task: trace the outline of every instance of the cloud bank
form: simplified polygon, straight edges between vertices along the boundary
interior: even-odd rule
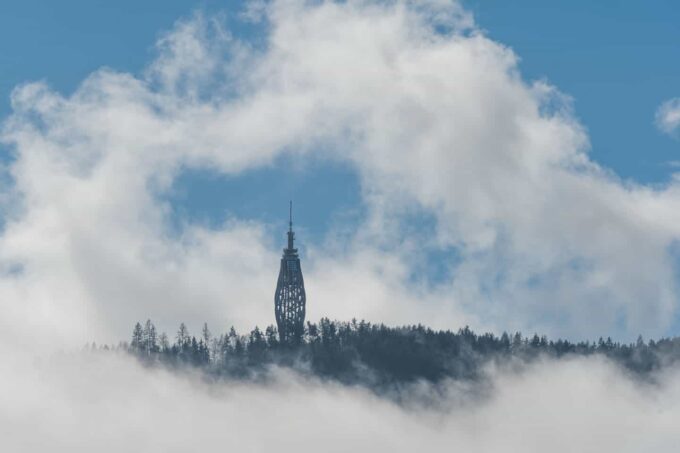
[[[595,358],[539,363],[521,372],[489,371],[495,392],[481,400],[470,396],[466,389],[451,383],[442,394],[430,395],[440,401],[439,410],[401,407],[361,389],[337,386],[282,373],[267,385],[244,383],[206,384],[195,377],[172,374],[165,371],[144,369],[129,358],[112,355],[75,355],[34,365],[21,381],[11,381],[0,387],[0,420],[4,428],[3,447],[9,451],[88,451],[115,452],[127,450],[176,452],[203,449],[221,449],[260,452],[274,449],[284,452],[322,450],[344,452],[348,450],[406,452],[416,449],[491,452],[502,450],[536,452],[605,451],[640,452],[672,451],[678,440],[676,422],[680,412],[680,387],[677,374],[660,376],[657,385],[638,384],[622,376],[620,370]],[[421,396],[433,390],[425,386],[411,390]]]

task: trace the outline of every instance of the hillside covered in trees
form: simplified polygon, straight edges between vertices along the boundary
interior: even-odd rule
[[[680,337],[644,342],[641,337],[633,344],[614,343],[611,339],[574,343],[563,340],[554,341],[537,335],[526,337],[519,333],[498,336],[488,333],[478,335],[466,327],[456,332],[434,330],[421,326],[390,327],[360,321],[340,322],[323,319],[317,324],[307,323],[303,337],[293,344],[281,344],[275,326],[269,326],[263,331],[257,328],[242,336],[232,328],[229,332],[214,337],[205,324],[199,336],[191,335],[183,323],[172,340],[164,333],[158,334],[152,321],[135,325],[130,343],[122,342],[116,349],[132,353],[149,366],[202,369],[207,377],[244,379],[265,378],[274,366],[289,368],[301,373],[334,380],[349,385],[364,385],[374,390],[379,391],[418,381],[425,381],[436,384],[446,380],[475,381],[482,377],[484,367],[493,362],[524,364],[542,357],[559,357],[600,355],[608,358],[633,374],[647,378],[652,372],[680,360]]]

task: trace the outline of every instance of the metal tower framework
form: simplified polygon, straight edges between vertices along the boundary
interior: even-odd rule
[[[275,314],[280,340],[284,342],[291,342],[301,339],[304,329],[306,298],[304,283],[298,252],[294,247],[294,233],[292,229],[292,200],[290,206],[290,215],[287,247],[283,251],[275,296]]]

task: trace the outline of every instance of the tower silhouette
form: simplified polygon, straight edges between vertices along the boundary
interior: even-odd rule
[[[275,314],[280,340],[287,343],[299,340],[303,335],[306,304],[306,296],[298,251],[294,247],[294,239],[295,235],[292,228],[292,200],[290,204],[289,230],[287,234],[288,238],[287,248],[283,250],[275,296]]]

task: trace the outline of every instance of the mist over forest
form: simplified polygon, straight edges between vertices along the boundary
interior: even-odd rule
[[[631,379],[653,382],[656,375],[664,369],[672,369],[680,359],[680,338],[676,337],[645,341],[641,336],[633,343],[614,342],[609,337],[591,341],[573,342],[534,334],[526,336],[519,332],[497,336],[491,333],[477,334],[467,326],[456,331],[436,330],[420,325],[393,327],[361,321],[341,322],[323,318],[317,323],[307,322],[303,333],[293,341],[282,341],[275,326],[271,325],[262,330],[258,327],[243,335],[232,328],[225,333],[213,334],[206,323],[198,335],[192,335],[183,322],[172,337],[158,331],[151,320],[135,324],[129,341],[123,341],[114,346],[90,344],[85,348],[91,351],[122,352],[132,355],[147,367],[161,367],[179,373],[189,370],[198,371],[208,380],[239,380],[265,383],[276,370],[285,369],[303,377],[333,381],[343,385],[366,387],[377,394],[399,400],[413,396],[403,390],[421,382],[436,387],[444,383],[487,384],[489,368],[524,368],[538,361],[568,360],[581,357],[601,358],[611,363]]]

